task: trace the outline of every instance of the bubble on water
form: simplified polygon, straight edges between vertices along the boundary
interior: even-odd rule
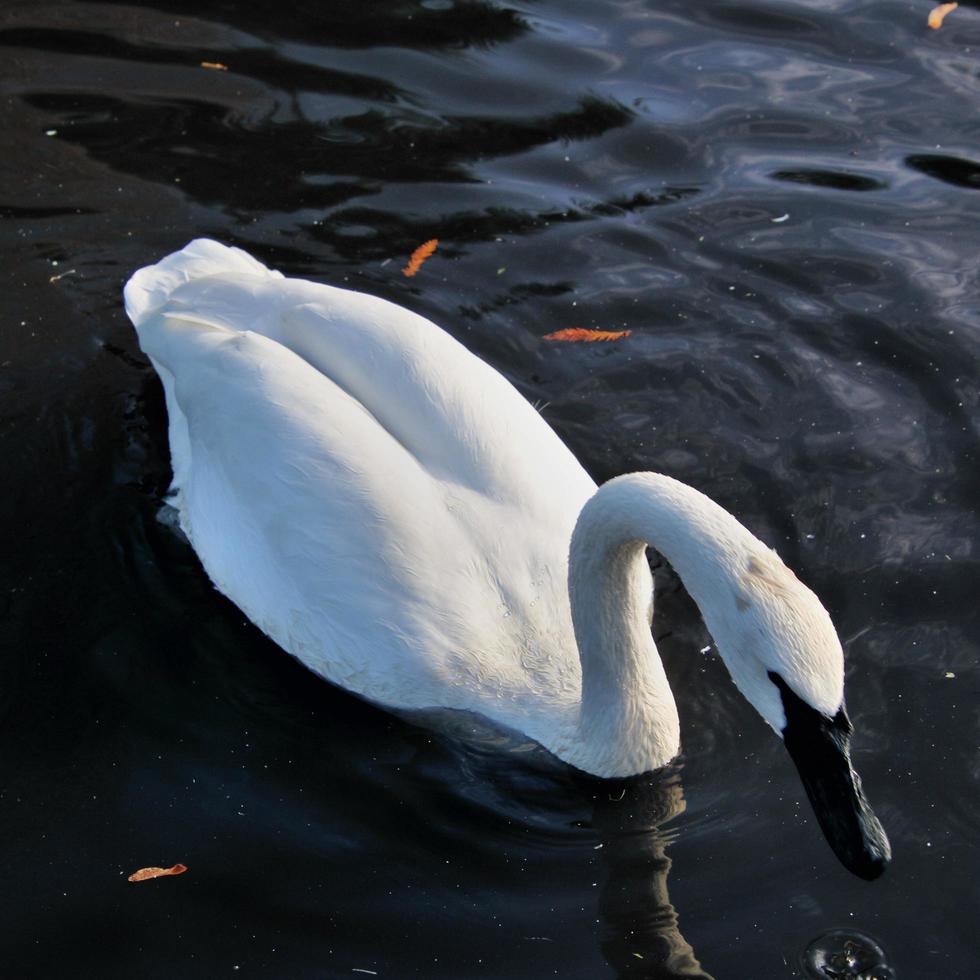
[[[814,939],[802,954],[802,965],[804,976],[813,980],[895,980],[896,974],[888,964],[884,952],[877,942],[868,936],[852,930],[831,930]]]

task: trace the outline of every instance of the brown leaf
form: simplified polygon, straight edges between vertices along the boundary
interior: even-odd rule
[[[435,251],[438,244],[438,239],[431,239],[420,246],[413,252],[408,263],[402,270],[403,274],[408,277],[414,276],[419,270],[424,261],[430,257]]]
[[[612,341],[627,337],[631,334],[631,330],[613,331],[607,331],[578,328],[568,328],[545,335],[543,339],[568,342],[583,342]]]
[[[930,11],[928,18],[928,26],[933,29],[939,29],[942,25],[944,20],[947,15],[958,7],[958,2],[940,4]]]
[[[129,876],[127,880],[131,882],[143,881],[164,876],[169,876],[182,874],[188,870],[185,865],[179,863],[169,868],[149,867],[141,869]]]
[[[208,69],[223,71],[228,71],[228,67],[221,63],[203,61],[200,64],[201,67]]]

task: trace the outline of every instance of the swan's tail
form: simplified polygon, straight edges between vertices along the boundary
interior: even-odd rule
[[[176,379],[181,367],[181,359],[193,354],[193,348],[181,342],[192,323],[202,334],[229,330],[221,324],[224,318],[201,315],[193,305],[177,302],[171,316],[155,317],[171,302],[174,291],[191,282],[209,280],[217,283],[232,280],[255,280],[283,279],[281,273],[271,271],[244,251],[205,239],[198,239],[153,265],[137,270],[124,287],[125,309],[138,331],[141,347],[149,356],[163,383],[169,418],[169,437],[174,477],[171,487],[174,505],[180,508],[180,494],[190,471],[191,446],[187,422],[176,398]]]
[[[125,309],[137,329],[158,309],[166,303],[173,290],[189,281],[217,276],[241,275],[266,278],[282,278],[281,273],[272,271],[241,249],[227,246],[208,239],[197,239],[155,264],[142,268],[131,277],[124,289]]]

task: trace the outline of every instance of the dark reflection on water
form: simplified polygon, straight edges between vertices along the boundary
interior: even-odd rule
[[[790,170],[773,172],[772,179],[811,185],[818,187],[828,187],[841,190],[864,191],[883,190],[886,186],[883,182],[856,174],[817,170]]]
[[[386,977],[794,977],[812,939],[848,930],[875,937],[897,977],[969,976],[975,958],[972,915],[980,806],[975,618],[980,210],[976,155],[978,7],[964,3],[936,33],[924,27],[929,5],[540,2],[184,3],[39,3],[0,8],[6,133],[0,224],[7,280],[0,323],[0,436],[5,469],[0,597],[0,833],[5,853],[0,942],[9,976],[212,976],[341,977],[361,968]],[[387,296],[437,320],[511,379],[556,428],[598,480],[630,469],[660,469],[711,493],[777,549],[824,598],[845,640],[856,766],[895,846],[895,865],[873,886],[848,877],[824,845],[783,748],[734,691],[677,579],[658,565],[656,635],[678,698],[685,747],[684,794],[675,771],[610,786],[578,777],[530,746],[398,719],[311,678],[218,597],[159,509],[169,478],[162,393],[120,310],[120,287],[132,270],[205,233],[242,245],[285,271]],[[581,326],[632,330],[629,340],[600,347],[547,344],[544,333]],[[139,866],[179,862],[191,869],[179,878],[130,887],[124,877]],[[410,250],[430,237],[441,244],[417,278],[399,275]]]
[[[90,154],[118,171],[136,173],[155,180],[180,183],[183,190],[207,205],[240,206],[243,184],[248,184],[250,208],[288,210],[328,207],[381,189],[372,181],[383,181],[391,172],[393,159],[399,160],[399,180],[455,182],[473,179],[463,164],[483,158],[526,152],[557,141],[589,139],[628,122],[631,115],[619,105],[586,98],[571,110],[540,119],[492,119],[449,117],[435,123],[409,107],[392,114],[373,109],[333,121],[321,134],[311,130],[311,121],[299,120],[258,131],[248,126],[228,126],[228,107],[189,102],[164,108],[153,104],[141,105],[94,96],[86,98],[64,94],[40,94],[29,97],[29,103],[72,126],[65,138],[82,144]],[[136,142],[122,145],[105,131],[108,125],[146,134]],[[360,213],[338,216],[337,224],[363,224]],[[358,181],[322,181],[347,174],[358,174]],[[528,216],[524,221],[541,222],[548,216]],[[520,226],[500,231],[520,232]],[[451,225],[446,237],[454,237]]]
[[[600,894],[599,909],[605,926],[601,949],[618,977],[642,977],[651,980],[688,977],[712,980],[708,974],[702,971],[692,949],[679,932],[678,917],[668,895],[668,874],[672,864],[666,853],[670,838],[661,827],[684,812],[685,805],[678,771],[669,769],[622,783],[605,783],[594,791],[593,826],[598,830],[607,877]]]
[[[290,5],[288,19],[263,3],[241,3],[228,1],[210,4],[208,10],[214,21],[254,33],[255,37],[275,43],[290,40],[311,41],[334,48],[372,48],[389,45],[401,48],[435,49],[472,47],[512,41],[528,28],[524,18],[516,9],[483,0],[433,0],[418,2],[411,0],[363,0],[355,4],[325,5],[315,0],[298,0]],[[158,9],[165,14],[185,14],[197,17],[203,16],[201,5],[192,3],[150,2],[140,6]]]
[[[980,189],[980,163],[942,155],[916,154],[908,157],[905,162],[911,167],[939,180],[961,187]]]
[[[22,47],[52,53],[100,58],[109,58],[160,65],[199,67],[203,61],[217,56],[213,48],[188,49],[184,46],[177,50],[141,44],[80,30],[11,28],[0,32],[0,43],[13,47]],[[397,86],[356,73],[336,71],[325,67],[299,64],[278,55],[273,49],[237,50],[233,54],[237,74],[286,89],[293,88],[309,93],[329,93],[379,101],[392,101],[405,95]]]

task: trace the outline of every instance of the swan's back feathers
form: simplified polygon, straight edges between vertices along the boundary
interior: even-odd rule
[[[185,249],[136,274],[126,289],[127,308],[142,335],[142,324],[153,315],[175,314],[239,330],[258,332],[292,350],[354,398],[435,475],[502,499],[534,501],[542,497],[542,480],[530,460],[540,461],[540,472],[561,474],[569,483],[566,494],[548,501],[541,518],[559,510],[571,527],[583,502],[595,491],[594,483],[545,422],[501,375],[428,320],[378,297],[303,280],[283,279],[240,250],[199,239]],[[187,262],[177,261],[188,252]]]
[[[581,505],[595,491],[593,483],[536,412],[503,378],[429,321],[375,297],[278,276],[237,250],[197,241],[157,266],[139,271],[127,287],[126,302],[144,348],[161,375],[167,395],[176,497],[183,525],[213,582],[277,642],[327,678],[382,702],[408,708],[447,706],[477,710],[492,697],[495,717],[535,734],[519,722],[524,697],[576,700],[580,678],[577,652],[562,645],[571,634],[566,582],[568,541]]]

